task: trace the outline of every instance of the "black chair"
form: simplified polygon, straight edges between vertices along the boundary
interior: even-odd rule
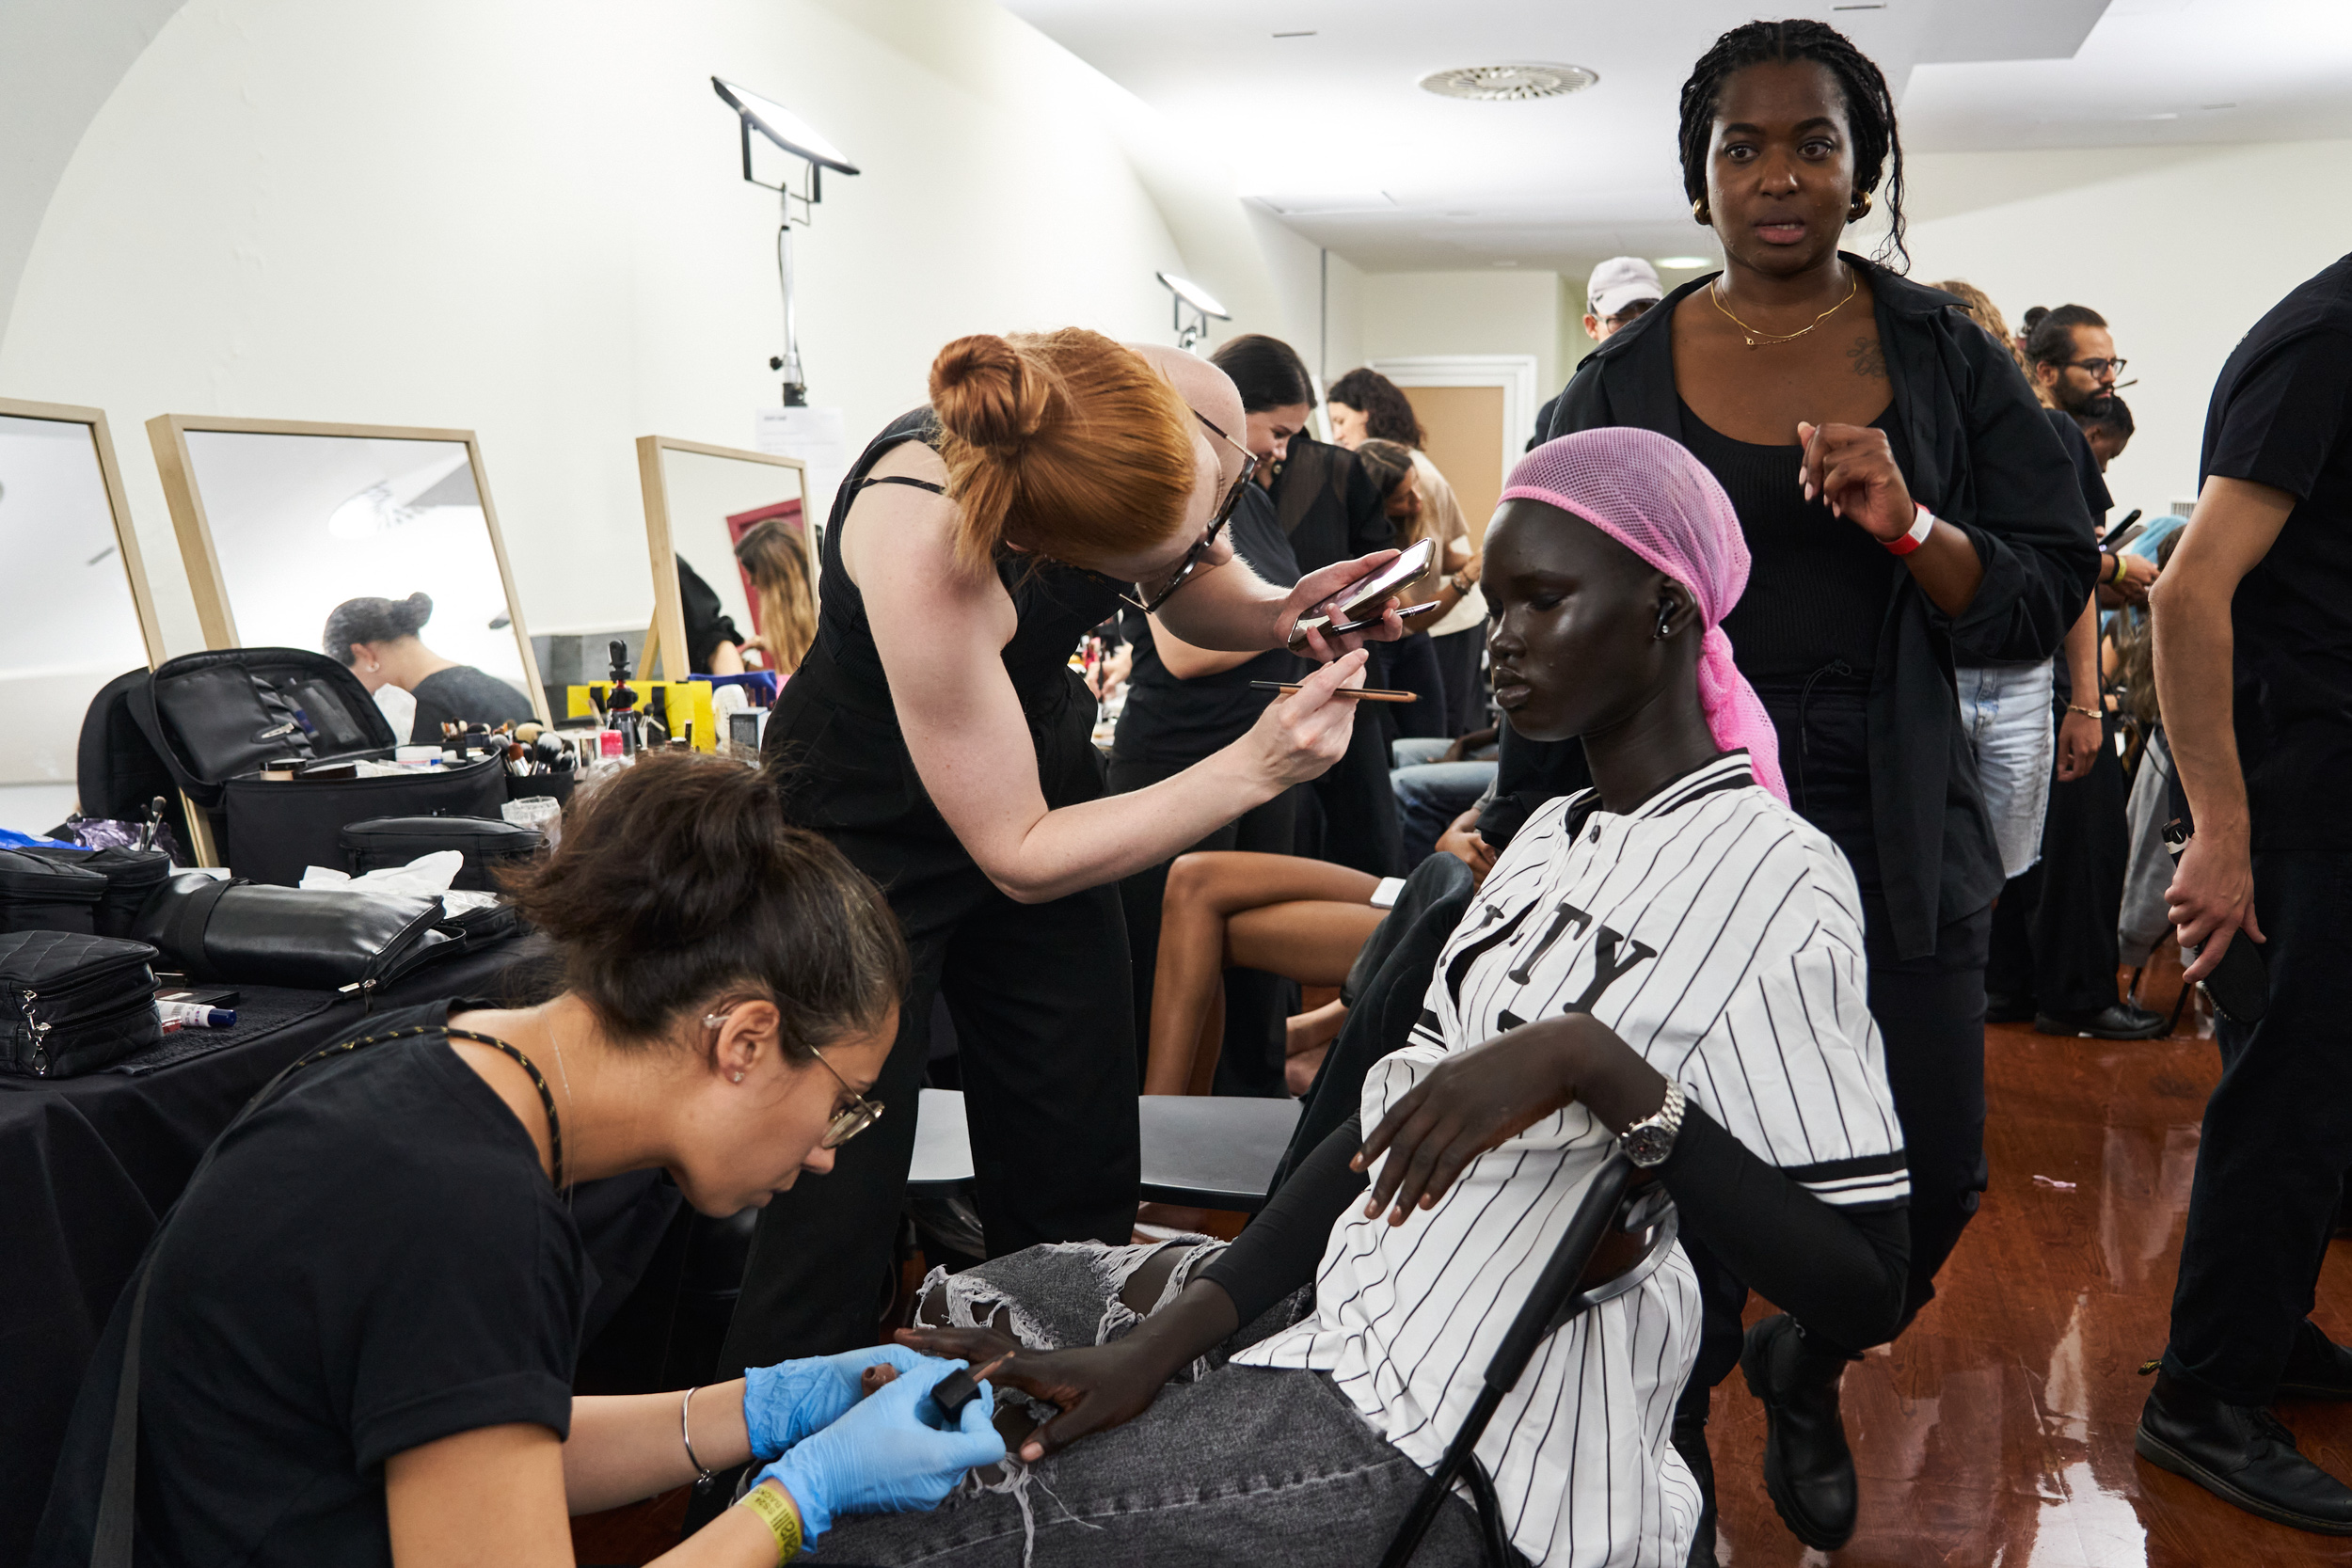
[[[1621,1151],[1613,1148],[1486,1368],[1479,1396],[1383,1558],[1380,1568],[1406,1568],[1457,1478],[1465,1481],[1478,1513],[1486,1560],[1497,1568],[1522,1560],[1508,1542],[1491,1481],[1473,1450],[1495,1412],[1523,1372],[1540,1343],[1581,1312],[1637,1286],[1656,1256],[1674,1243],[1677,1230],[1676,1211],[1661,1186],[1635,1184],[1640,1172]],[[1650,1232],[1642,1259],[1612,1280],[1584,1291],[1579,1288],[1597,1250],[1612,1227],[1631,1234]]]

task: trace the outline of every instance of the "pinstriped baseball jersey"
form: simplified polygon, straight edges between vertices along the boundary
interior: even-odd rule
[[[1905,1203],[1909,1184],[1879,1036],[1867,1009],[1860,902],[1850,866],[1828,839],[1753,782],[1741,752],[1685,773],[1631,814],[1605,814],[1592,792],[1549,802],[1513,838],[1441,957],[1411,1042],[1368,1074],[1360,1109],[1367,1129],[1443,1058],[1540,1017],[1584,1010],[1616,1033],[1748,1148],[1836,1206],[1866,1210]],[[1474,1161],[1440,1200],[1396,1228],[1351,1209],[1334,1227],[1318,1276],[1316,1311],[1295,1327],[1234,1357],[1240,1364],[1326,1370],[1374,1426],[1423,1466],[1433,1469],[1477,1394],[1483,1370],[1614,1139],[1581,1104],[1568,1106]],[[1701,1309],[1692,1271],[1676,1246],[1632,1289],[1590,1309],[1548,1338],[1479,1444],[1515,1544],[1532,1561],[1556,1568],[1681,1568],[1700,1505],[1697,1488],[1668,1440],[1674,1404],[1696,1354]]]

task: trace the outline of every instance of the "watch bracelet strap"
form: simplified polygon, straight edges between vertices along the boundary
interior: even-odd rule
[[[768,1527],[778,1543],[778,1564],[788,1562],[803,1549],[802,1523],[791,1502],[780,1489],[755,1484],[736,1506],[751,1510]]]

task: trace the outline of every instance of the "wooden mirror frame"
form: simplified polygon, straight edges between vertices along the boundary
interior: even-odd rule
[[[656,610],[646,644],[638,660],[640,677],[651,678],[657,652],[660,657],[664,679],[687,679],[683,611],[663,452],[675,451],[763,465],[798,472],[803,538],[809,545],[811,599],[816,592],[816,537],[811,515],[805,463],[801,459],[659,436],[639,436],[636,446],[645,516],[649,564],[653,580]],[[673,673],[668,653],[678,649],[677,669]]]
[[[474,432],[460,430],[167,414],[149,420],[147,427],[208,649],[241,647],[230,606],[228,588],[217,559],[185,438],[190,432],[324,436],[376,440],[413,440],[464,445],[499,572],[531,704],[543,724],[550,722],[545,694]]]

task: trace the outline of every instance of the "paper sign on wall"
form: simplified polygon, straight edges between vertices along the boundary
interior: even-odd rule
[[[806,464],[811,510],[819,522],[830,515],[834,494],[848,468],[844,415],[840,406],[821,407],[767,407],[755,410],[754,450],[767,454],[796,457]]]

